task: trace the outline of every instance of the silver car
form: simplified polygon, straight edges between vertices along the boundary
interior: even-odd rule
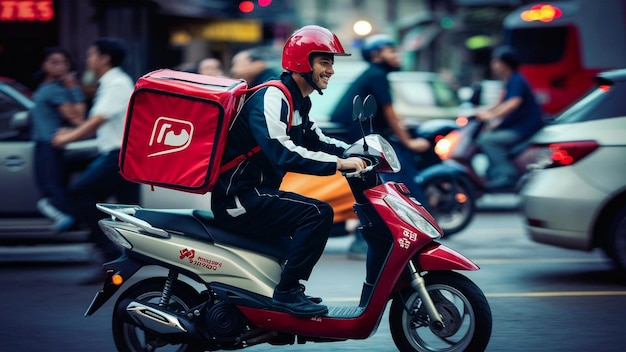
[[[521,192],[522,210],[530,236],[534,241],[566,248],[589,251],[595,248],[602,248],[619,267],[626,270],[626,99],[626,69],[604,72],[596,78],[597,87],[560,115],[553,124],[547,126],[533,137],[532,142],[542,149],[533,171]]]
[[[52,221],[41,216],[37,210],[36,204],[40,197],[35,179],[34,164],[34,153],[35,143],[30,140],[30,128],[29,111],[34,104],[28,95],[27,91],[17,83],[8,79],[0,79],[0,200],[0,234],[46,234],[51,232]],[[68,144],[66,157],[76,165],[86,163],[97,154],[95,140],[86,140]]]
[[[62,240],[71,240],[84,238],[84,231],[74,231],[70,234],[56,235],[51,229],[53,222],[39,214],[36,205],[40,197],[35,179],[34,162],[33,164],[35,143],[30,140],[30,124],[28,112],[34,104],[27,92],[14,81],[0,78],[0,234],[7,238],[43,240],[52,238]],[[141,190],[141,206],[155,208],[186,208],[209,209],[210,205],[209,195],[198,195],[157,188],[153,189],[144,185]],[[94,138],[71,143],[66,146],[66,158],[75,168],[77,172],[97,155],[97,146]]]

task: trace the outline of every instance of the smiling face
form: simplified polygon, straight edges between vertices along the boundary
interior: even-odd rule
[[[320,55],[314,55],[311,62],[313,70],[312,73],[312,79],[315,84],[322,90],[327,88],[330,77],[334,74],[333,63],[334,65],[334,58],[332,54],[322,54]]]

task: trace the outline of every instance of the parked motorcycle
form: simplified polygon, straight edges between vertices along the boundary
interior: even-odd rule
[[[476,159],[482,152],[476,141],[476,139],[484,124],[474,116],[468,117],[458,117],[457,124],[462,127],[451,132],[443,138],[438,141],[435,147],[435,152],[438,154],[446,168],[457,170],[462,169],[466,170],[466,174],[469,178],[468,186],[473,188],[478,198],[487,193],[517,193],[524,181],[528,172],[528,166],[532,164],[536,159],[537,149],[532,146],[529,138],[519,143],[510,150],[509,154],[509,158],[514,164],[518,172],[518,182],[514,187],[505,188],[491,189],[486,186],[487,176],[485,169],[487,161],[483,159],[483,167],[478,167],[480,163]]]
[[[327,315],[315,317],[299,317],[276,310],[272,304],[272,294],[280,279],[284,254],[288,249],[288,243],[271,243],[225,231],[213,219],[210,212],[197,210],[154,210],[131,205],[97,204],[97,208],[111,216],[100,221],[100,226],[111,240],[124,248],[124,254],[116,260],[105,264],[106,277],[103,288],[97,294],[84,315],[91,316],[143,266],[156,265],[169,269],[168,277],[154,277],[141,280],[121,293],[114,306],[112,321],[114,342],[119,351],[141,351],[174,348],[178,351],[235,350],[262,343],[277,345],[311,342],[328,342],[367,338],[374,334],[388,302],[392,300],[389,315],[391,335],[398,349],[404,351],[483,351],[488,344],[492,327],[491,311],[484,294],[473,282],[455,270],[479,270],[478,266],[459,253],[437,242],[443,231],[424,207],[411,196],[407,188],[401,183],[381,183],[379,172],[397,172],[400,166],[392,146],[379,135],[370,134],[354,143],[344,154],[362,158],[369,164],[362,172],[344,173],[356,200],[354,209],[362,225],[360,230],[368,244],[365,279],[359,304],[351,307],[330,307]],[[355,102],[354,115],[361,119],[373,116],[372,103],[366,98],[364,103]],[[202,293],[180,279],[181,274],[205,287]]]

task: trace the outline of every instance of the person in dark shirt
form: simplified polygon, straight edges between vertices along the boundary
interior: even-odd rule
[[[354,95],[359,95],[362,99],[371,94],[377,102],[377,111],[372,121],[374,133],[380,134],[390,141],[401,161],[402,169],[399,173],[384,175],[386,181],[405,182],[412,193],[418,200],[423,200],[421,188],[412,180],[417,172],[415,160],[415,153],[421,153],[430,148],[430,143],[427,139],[413,136],[406,127],[401,117],[397,115],[392,105],[393,101],[390,84],[386,74],[400,69],[399,55],[394,41],[386,35],[379,34],[368,37],[364,40],[361,51],[364,60],[370,63],[369,67],[352,83],[338,103],[331,116],[331,121],[338,123],[348,130],[350,143],[362,137],[362,133],[358,123],[352,121],[352,103]],[[370,122],[362,122],[363,131],[368,131]]]
[[[488,189],[510,188],[516,184],[518,176],[516,168],[508,156],[510,149],[519,143],[529,138],[544,126],[543,114],[534,96],[530,87],[524,78],[517,70],[519,63],[516,53],[512,48],[505,46],[494,49],[491,64],[491,71],[504,82],[504,94],[500,102],[491,108],[476,112],[477,118],[485,122],[485,126],[477,138],[477,142],[489,160],[488,176],[489,180],[485,185]]]
[[[390,83],[387,77],[388,73],[400,69],[400,59],[395,43],[388,35],[378,34],[369,37],[364,40],[361,50],[363,59],[369,63],[369,67],[353,82],[339,101],[332,114],[330,121],[338,123],[348,131],[350,143],[364,136],[361,127],[367,133],[370,127],[368,121],[359,123],[352,121],[352,107],[353,97],[358,94],[362,99],[371,94],[377,102],[377,110],[372,122],[373,132],[381,135],[387,139],[393,147],[397,154],[401,164],[401,172],[381,175],[382,180],[401,182],[405,184],[413,196],[420,201],[424,202],[423,192],[419,184],[413,180],[419,171],[416,156],[432,147],[427,139],[414,136],[406,127],[401,117],[397,115],[392,105],[393,101]],[[367,252],[367,245],[357,230],[355,241],[351,245],[348,251],[348,257],[354,259],[364,259]]]
[[[362,171],[366,165],[362,159],[353,157],[343,159],[341,155],[349,146],[344,142],[327,137],[308,116],[311,106],[310,94],[325,89],[334,73],[333,67],[335,55],[347,55],[337,37],[327,29],[319,26],[305,26],[294,33],[287,41],[283,49],[282,66],[286,71],[279,78],[289,91],[292,101],[291,105],[282,90],[274,86],[260,88],[247,100],[230,130],[224,153],[223,160],[228,161],[247,154],[258,146],[261,150],[234,167],[220,174],[211,194],[211,208],[217,221],[223,228],[240,234],[268,240],[275,243],[287,242],[286,263],[272,297],[273,308],[299,316],[318,316],[328,313],[328,307],[315,302],[305,295],[300,280],[307,280],[324,250],[333,222],[333,209],[328,203],[294,193],[278,190],[286,172],[295,172],[322,176],[335,174],[339,170],[351,170]],[[289,123],[290,111],[293,115]]]
[[[58,47],[52,47],[45,50],[40,74],[43,80],[34,93],[33,98],[35,104],[31,111],[32,124],[31,137],[35,144],[35,174],[39,190],[42,196],[37,205],[40,212],[55,221],[52,228],[56,231],[63,231],[69,229],[75,222],[66,195],[67,179],[64,149],[52,145],[52,139],[57,130],[68,125],[78,125],[84,120],[86,108],[85,96],[74,74],[70,72],[72,65],[70,55],[65,49]]]

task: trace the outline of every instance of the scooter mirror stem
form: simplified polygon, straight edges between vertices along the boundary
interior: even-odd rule
[[[353,99],[353,104],[352,117],[353,121],[360,121],[362,118],[364,112],[363,107],[363,102],[360,96],[359,95],[355,95]]]
[[[373,128],[373,119],[376,113],[377,109],[377,104],[375,98],[370,94],[364,99],[363,106],[364,119],[366,120],[369,119],[370,125],[370,134],[374,133]]]
[[[353,99],[353,106],[352,117],[354,122],[359,124],[362,133],[364,144],[363,142],[363,147],[364,151],[368,151],[368,146],[365,140],[365,133],[361,122],[366,120],[367,118],[365,115],[365,107],[364,103],[362,99],[359,95],[355,95]]]

